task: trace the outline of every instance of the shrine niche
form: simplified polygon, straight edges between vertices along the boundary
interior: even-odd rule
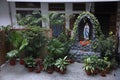
[[[77,42],[79,42],[81,40],[86,40],[84,38],[84,34],[83,33],[86,23],[88,24],[89,28],[89,36],[88,34],[89,40],[93,40],[100,35],[102,35],[102,31],[101,31],[99,23],[95,16],[89,12],[84,12],[80,14],[77,19],[75,23],[74,22],[74,26],[73,33],[74,31],[73,39]]]
[[[93,43],[95,39],[96,40],[99,36],[103,35],[103,34],[100,27],[98,20],[96,18],[92,13],[88,12],[84,12],[80,14],[77,18],[74,24],[73,32],[73,36],[70,38],[74,40],[74,44],[71,46],[70,53],[71,54],[76,56],[75,59],[76,61],[81,62],[83,57],[85,56],[94,55],[100,55],[100,53],[98,52],[94,52],[94,50],[92,48],[92,41]]]

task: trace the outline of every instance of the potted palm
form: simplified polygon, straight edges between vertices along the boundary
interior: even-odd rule
[[[87,75],[92,75],[94,73],[95,69],[92,65],[85,65],[83,69],[84,69]]]
[[[25,65],[31,73],[34,69],[35,67],[35,60],[30,56],[31,57],[26,57],[25,60]]]
[[[98,57],[95,55],[91,56],[87,56],[84,60],[84,65],[83,69],[84,69],[87,75],[96,74],[97,74],[99,69],[98,68],[98,61],[97,63]]]
[[[109,62],[107,57],[102,58],[104,59],[98,59],[99,68],[101,71],[100,75],[104,77],[106,76],[106,74],[110,73],[110,68],[111,64],[110,60]]]
[[[61,58],[57,59],[54,65],[58,68],[59,68],[61,74],[65,74],[66,68],[66,67],[69,63],[67,59],[67,56],[63,57],[65,58]]]

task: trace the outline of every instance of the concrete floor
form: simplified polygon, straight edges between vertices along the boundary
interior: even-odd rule
[[[115,73],[115,71],[114,71],[110,74],[109,74],[105,77],[101,77],[100,75],[92,76],[87,76],[85,72],[84,72],[82,68],[83,64],[82,63],[78,63],[76,62],[72,64],[71,63],[68,67],[68,69],[66,73],[66,74],[63,75],[56,72],[55,72],[51,75],[52,74],[48,74],[45,72],[44,71],[38,74],[39,73],[29,72],[28,71],[24,66],[18,64],[14,66],[10,66],[10,65],[6,63],[6,64],[2,69],[0,73],[0,80],[116,80],[114,75]]]

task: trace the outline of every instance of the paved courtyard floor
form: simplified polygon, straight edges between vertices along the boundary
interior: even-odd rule
[[[67,70],[66,74],[63,75],[56,72],[52,73],[54,74],[49,74],[43,71],[44,72],[38,73],[32,72],[28,72],[28,70],[23,66],[19,64],[18,64],[14,66],[10,66],[10,65],[6,63],[6,64],[2,69],[0,72],[0,80],[120,80],[120,78],[118,74],[120,74],[120,70],[116,70],[119,72],[114,71],[109,74],[105,77],[101,77],[100,75],[92,76],[87,76],[85,72],[84,72],[82,68],[83,66],[83,64],[81,63],[74,62],[76,63],[71,64],[68,66],[68,70]]]

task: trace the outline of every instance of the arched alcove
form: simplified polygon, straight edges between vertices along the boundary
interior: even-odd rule
[[[83,40],[84,40],[83,32],[84,30],[85,24],[88,23],[89,27],[89,39],[92,40],[94,36],[93,35],[93,26],[91,21],[88,17],[84,16],[83,19],[82,17],[78,24],[78,25],[77,29],[78,27],[76,37],[78,37],[78,41]]]
[[[83,39],[82,37],[83,35],[83,30],[86,22],[88,22],[89,28],[90,26],[89,33],[89,39],[92,40],[93,40],[98,37],[98,36],[103,34],[100,27],[98,20],[96,18],[92,13],[88,12],[84,12],[80,14],[77,18],[74,24],[73,33],[74,35],[72,37],[74,40],[78,42],[79,41]]]

